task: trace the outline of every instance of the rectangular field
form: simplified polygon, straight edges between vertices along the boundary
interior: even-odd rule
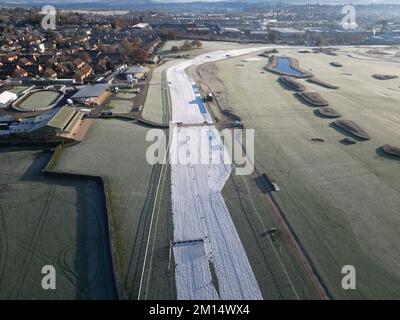
[[[145,102],[144,109],[142,115],[144,119],[157,123],[164,124],[168,124],[170,117],[169,94],[167,88],[168,85],[166,77],[166,69],[182,61],[178,59],[174,60],[168,61],[162,65],[156,68],[153,72],[151,81],[149,85],[149,88]]]
[[[104,177],[109,181],[112,216],[119,255],[119,266],[121,271],[123,285],[128,298],[136,299],[139,293],[139,289],[142,283],[141,298],[156,297],[163,299],[168,299],[175,296],[175,292],[170,280],[173,275],[168,274],[168,261],[165,257],[169,251],[169,234],[168,223],[164,224],[164,230],[155,224],[156,219],[168,222],[168,218],[164,216],[170,212],[169,206],[170,188],[165,182],[159,184],[161,165],[150,165],[146,159],[146,152],[150,142],[146,141],[147,128],[127,121],[109,119],[105,120],[96,120],[92,125],[84,141],[80,144],[64,150],[54,169],[62,172],[87,174]],[[148,282],[158,276],[151,273],[155,270],[164,273],[166,277],[158,278],[159,282],[155,284]],[[154,216],[150,239],[150,246],[147,245],[152,216]],[[142,275],[145,256],[147,257],[144,278]],[[153,204],[158,190],[157,204]]]
[[[22,151],[4,151],[0,153],[1,166],[0,197],[0,299],[116,299],[116,293],[109,249],[106,211],[104,209],[104,197],[100,186],[93,181],[87,179],[60,177],[55,178],[44,176],[42,171],[52,154],[40,150]],[[40,285],[44,276],[41,272],[44,265],[53,265],[56,271],[56,290],[44,290]]]
[[[182,50],[177,53],[172,53],[170,49],[174,46],[181,47],[185,40],[178,40],[176,41],[169,41],[165,44],[163,48],[159,53],[162,55],[170,56],[183,55],[188,55],[189,57],[193,57],[210,52],[222,50],[230,50],[248,48],[249,46],[254,47],[259,45],[251,44],[241,44],[236,42],[210,41],[201,41],[203,47],[189,50]]]
[[[9,90],[7,90],[18,95],[19,94],[23,92],[25,90],[29,88],[28,86],[14,86]]]

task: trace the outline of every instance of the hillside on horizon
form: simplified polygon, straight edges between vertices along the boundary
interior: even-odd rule
[[[357,0],[353,1],[345,0],[278,0],[137,0],[133,1],[129,0],[122,0],[117,3],[119,4],[114,4],[107,0],[59,0],[55,1],[43,0],[0,0],[0,4],[11,5],[22,5],[50,3],[57,3],[65,5],[72,4],[70,5],[89,4],[104,4],[108,7],[117,6],[122,4],[126,5],[145,4],[155,4],[184,3],[205,2],[209,3],[218,2],[229,2],[233,3],[237,2],[248,3],[267,3],[274,4],[278,3],[287,4],[308,4],[306,3],[315,4],[317,3],[322,4],[345,4],[350,2],[354,4],[394,4],[398,3],[398,1],[392,0]]]

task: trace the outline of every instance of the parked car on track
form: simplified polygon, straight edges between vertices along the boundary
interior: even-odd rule
[[[274,182],[272,182],[271,185],[272,186],[274,190],[272,191],[279,192],[280,192],[280,188],[278,184]]]
[[[108,117],[113,115],[112,111],[102,111],[100,114],[100,116],[104,117]]]

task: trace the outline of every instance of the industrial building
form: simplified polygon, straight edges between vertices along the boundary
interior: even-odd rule
[[[89,85],[82,88],[70,98],[75,102],[82,103],[88,106],[95,106],[99,105],[104,102],[107,98],[109,94],[109,83],[99,83],[101,84]]]
[[[127,77],[127,79],[132,78],[140,80],[144,78],[147,74],[149,70],[147,67],[142,66],[138,65],[140,66],[133,66],[128,68],[124,73]]]
[[[292,28],[281,28],[275,27],[277,28],[271,28],[270,31],[271,34],[276,34],[279,40],[282,41],[286,41],[290,42],[291,41],[295,41],[301,38],[305,35],[305,32]]]
[[[17,99],[17,95],[14,93],[7,91],[6,91],[0,94],[0,108],[4,108],[8,106],[11,103]]]

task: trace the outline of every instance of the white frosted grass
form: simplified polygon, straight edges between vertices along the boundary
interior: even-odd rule
[[[169,68],[167,72],[167,77],[170,82],[171,80],[170,89],[171,99],[173,104],[172,121],[174,123],[182,122],[186,124],[194,124],[206,122],[212,123],[211,117],[207,112],[203,113],[201,112],[194,89],[195,83],[190,80],[185,70],[185,69],[191,65],[191,61],[187,61],[175,67]]]
[[[174,247],[174,254],[176,265],[175,274],[178,299],[216,299],[216,291],[212,284],[209,261],[213,262],[218,283],[220,299],[263,299],[260,290],[238,234],[222,196],[221,191],[231,172],[231,165],[222,161],[228,157],[220,138],[218,132],[214,126],[204,127],[178,127],[172,134],[172,143],[170,148],[172,205],[174,229],[174,241],[178,243]],[[166,72],[170,85],[173,112],[172,119],[174,123],[192,124],[213,123],[209,113],[198,104],[198,91],[195,85],[189,78],[184,70],[190,66],[223,59],[262,50],[264,48],[253,48],[227,51],[219,51],[206,54],[172,67]],[[195,245],[191,244],[178,244],[180,242],[199,239],[204,240]],[[204,156],[210,161],[206,164],[199,164],[199,160]]]
[[[201,241],[196,243],[178,244],[174,246],[173,250],[176,266],[175,272],[180,276],[176,278],[177,298],[180,300],[196,300],[194,299],[207,300],[211,299],[215,300],[219,299],[218,294],[212,283],[212,279],[207,256],[205,252],[204,244]]]
[[[173,104],[172,121],[173,123],[198,124],[206,122],[208,123],[212,123],[211,115],[201,107],[202,102],[201,101],[200,92],[197,91],[195,82],[191,80],[186,72],[187,68],[193,65],[199,65],[210,62],[226,59],[228,54],[231,57],[247,54],[264,49],[260,47],[261,48],[254,48],[240,49],[228,51],[216,51],[212,53],[204,54],[192,59],[171,67],[167,71],[167,78],[170,82],[169,85],[172,103]]]
[[[221,158],[224,150],[216,128],[206,129],[199,127],[191,127],[189,128],[179,128],[171,146],[171,157],[177,152],[187,156],[187,162],[191,160],[196,162],[194,149],[199,148],[200,153],[210,153],[211,164],[172,164],[172,205],[174,228],[174,241],[182,241],[204,239],[207,258],[213,261],[219,286],[221,299],[263,299],[243,247],[221,193],[221,189],[229,177],[232,167],[220,160],[218,164],[212,164]],[[188,278],[187,267],[184,274],[179,273],[183,270],[177,261],[176,275],[177,289],[182,295],[182,289],[177,288]],[[184,143],[175,140],[186,135],[180,131],[190,131],[199,131],[198,135],[191,133],[191,140],[178,139]],[[187,292],[185,297],[205,298],[193,292]],[[200,270],[206,273],[201,277],[206,279],[209,272],[208,268]],[[211,136],[210,144],[203,143]],[[196,278],[200,276],[193,273],[191,277]],[[191,250],[188,246],[186,254]],[[191,287],[185,286],[185,291]],[[209,134],[210,129],[214,134]]]

